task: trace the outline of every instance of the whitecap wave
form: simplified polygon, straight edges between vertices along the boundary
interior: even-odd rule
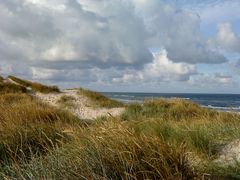
[[[240,107],[227,107],[215,106],[211,105],[203,106],[205,105],[201,106],[204,107],[208,108],[221,110],[226,111],[240,111]]]

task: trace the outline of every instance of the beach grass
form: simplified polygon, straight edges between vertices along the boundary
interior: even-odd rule
[[[0,132],[1,136],[0,145],[1,156],[0,161],[0,178],[9,179],[13,178],[52,179],[230,179],[239,177],[239,166],[221,166],[213,161],[218,158],[221,148],[233,141],[240,138],[240,115],[237,113],[219,112],[200,107],[198,104],[189,101],[178,99],[167,100],[163,99],[147,101],[141,104],[131,104],[126,106],[126,110],[120,117],[104,117],[90,123],[86,126],[82,126],[83,122],[68,112],[50,107],[37,101],[28,95],[20,94],[6,94],[0,96],[0,113],[4,115],[0,117]],[[59,103],[67,104],[74,99],[63,96]],[[97,103],[97,98],[93,98]]]
[[[200,106],[192,102],[180,99],[170,100],[165,100],[162,99],[158,100],[145,102],[143,105],[135,104],[130,105],[122,116],[122,120],[128,121],[137,132],[161,137],[165,140],[170,142],[179,144],[185,141],[191,151],[194,151],[210,159],[217,155],[218,149],[224,144],[240,137],[240,115],[236,113],[219,112],[200,107]]]
[[[3,82],[4,80],[4,79],[0,74],[0,82]]]
[[[56,150],[44,157],[34,159],[29,163],[23,165],[15,164],[22,177],[33,177],[39,179],[115,179],[191,179],[198,176],[197,175],[188,163],[184,144],[177,146],[172,146],[165,142],[160,138],[156,137],[140,136],[135,133],[127,124],[121,121],[111,120],[107,122],[99,122],[86,129],[79,130],[75,135],[75,139],[61,148]],[[9,173],[17,173],[13,166],[7,168]],[[4,177],[8,177],[6,173]],[[19,175],[15,174],[16,178]]]
[[[83,95],[90,99],[91,103],[92,101],[92,106],[97,107],[110,108],[119,107],[123,107],[124,105],[124,104],[118,101],[108,98],[102,94],[98,92],[93,91],[86,89],[80,88],[78,89],[79,93],[79,94]]]
[[[1,94],[6,93],[4,94],[9,93],[26,93],[27,91],[27,89],[23,86],[18,85],[10,83],[0,82],[0,92]]]
[[[32,82],[27,80],[21,79],[17,77],[11,75],[9,76],[8,77],[8,78],[21,85],[25,87],[28,87],[32,89],[33,90],[43,93],[59,93],[60,91],[58,87],[56,86],[49,86],[41,84],[42,83]]]
[[[61,107],[66,108],[72,108],[76,107],[75,102],[74,104],[75,98],[73,96],[63,95],[64,96],[60,96],[62,97],[57,101],[58,105],[59,103]]]
[[[0,164],[5,164],[14,162],[23,159],[31,159],[32,156],[40,155],[47,152],[58,145],[63,141],[67,140],[67,135],[63,131],[74,123],[80,122],[80,120],[76,117],[66,111],[56,109],[40,102],[25,94],[5,94],[0,96]]]

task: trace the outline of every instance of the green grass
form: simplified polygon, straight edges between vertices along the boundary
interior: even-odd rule
[[[81,126],[80,120],[67,112],[47,106],[26,95],[7,94],[0,96],[0,164],[0,178],[11,179],[15,178],[30,179],[195,179],[239,179],[239,166],[222,166],[214,161],[218,157],[221,147],[235,140],[240,138],[240,115],[236,113],[227,113],[214,111],[203,108],[194,103],[180,99],[147,101],[142,104],[132,104],[126,107],[126,112],[120,117],[101,118],[85,126]],[[58,102],[65,105],[73,101],[72,97],[64,96]]]
[[[161,137],[167,141],[180,144],[184,141],[187,142],[189,150],[194,151],[204,156],[209,159],[214,158],[222,144],[226,143],[235,139],[240,138],[240,117],[238,114],[219,112],[214,111],[203,108],[194,103],[177,99],[166,101],[167,100],[149,101],[145,102],[143,105],[135,104],[130,105],[122,116],[122,120],[128,121],[137,132],[149,135],[155,135]]]
[[[124,104],[118,101],[110,99],[100,93],[92,91],[86,89],[80,88],[81,89],[77,89],[79,90],[79,94],[81,94],[85,96],[91,100],[93,106],[98,107],[110,108],[119,107],[123,107],[124,105]]]
[[[159,119],[161,118],[167,121],[168,120],[180,121],[185,120],[191,120],[203,118],[211,118],[211,116],[215,115],[215,112],[204,108],[201,108],[198,104],[188,101],[184,101],[180,99],[168,100],[161,99],[157,100],[151,101],[146,101],[143,105],[141,104],[131,104],[127,109],[122,118],[126,120],[130,120],[132,119],[136,120],[140,120],[148,118],[155,118]]]
[[[5,163],[11,163],[20,159],[28,159],[36,155],[40,155],[47,152],[58,145],[67,138],[67,134],[63,132],[66,129],[74,124],[80,124],[80,120],[76,117],[69,113],[65,111],[59,110],[37,101],[31,97],[27,95],[23,94],[6,94],[4,95],[0,95],[0,158],[0,164]]]
[[[32,88],[33,90],[44,93],[56,93],[60,92],[59,88],[56,86],[48,86],[38,83],[25,80],[18,78],[14,76],[8,76],[8,78],[23,86]]]
[[[75,107],[76,106],[74,102],[75,98],[71,96],[65,95],[63,95],[58,101],[57,103],[60,104],[61,107],[66,108],[70,108],[70,109]]]
[[[190,166],[187,161],[185,148],[184,144],[177,146],[177,147],[169,145],[157,137],[139,136],[123,122],[119,121],[109,121],[95,124],[86,130],[79,131],[75,135],[75,139],[62,148],[57,150],[54,152],[43,158],[38,158],[27,164],[18,166],[18,172],[24,177],[33,177],[37,179],[191,179],[197,175]],[[8,172],[9,174],[17,172],[12,166]],[[16,173],[14,177],[19,177]],[[8,177],[6,173],[4,177]]]
[[[203,171],[210,175],[216,179],[221,179],[223,180],[228,179],[235,180],[240,179],[240,162],[236,162],[235,165],[225,165],[222,163],[216,162],[212,162],[208,164],[208,165]]]

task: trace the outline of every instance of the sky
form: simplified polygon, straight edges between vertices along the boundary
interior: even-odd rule
[[[239,93],[240,83],[240,0],[5,0],[0,2],[0,74],[6,76],[11,74],[23,78],[48,84],[55,84],[62,88],[83,87],[99,91],[132,92],[190,93]]]

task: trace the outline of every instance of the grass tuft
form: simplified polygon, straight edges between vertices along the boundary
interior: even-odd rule
[[[162,118],[166,120],[177,120],[175,121],[188,120],[197,119],[202,117],[205,116],[211,116],[212,111],[208,110],[209,109],[202,108],[197,104],[189,101],[178,99],[168,100],[162,99],[157,100],[145,101],[143,105],[139,104],[138,103],[129,105],[124,115],[123,115],[125,120],[133,119],[138,120],[136,119],[147,118]]]
[[[37,159],[23,167],[19,166],[20,174],[24,177],[33,177],[39,179],[106,179],[192,179],[198,175],[193,170],[190,166],[187,160],[185,145],[171,146],[157,137],[139,136],[121,121],[109,121],[107,122],[94,125],[87,130],[83,130],[76,134],[75,140],[45,158]]]
[[[59,103],[61,107],[66,108],[74,108],[75,106],[75,102],[74,104],[75,98],[72,96],[65,95],[61,96],[61,97],[58,101],[57,103]]]
[[[121,119],[128,122],[139,133],[140,133],[162,137],[165,140],[170,142],[179,144],[185,141],[187,144],[190,151],[194,151],[200,156],[204,156],[209,159],[214,158],[217,154],[221,145],[240,137],[240,114],[219,112],[203,108],[194,103],[188,101],[176,99],[172,100],[164,100],[160,100],[152,101],[148,101],[143,104],[135,104],[129,105],[125,112],[122,116]]]
[[[4,94],[9,93],[26,93],[27,91],[27,89],[25,87],[10,83],[1,83],[0,81],[0,93]]]
[[[0,83],[4,81],[4,79],[0,74]]]
[[[123,179],[224,179],[239,178],[239,166],[222,166],[216,161],[223,146],[228,143],[240,138],[240,115],[236,113],[227,113],[214,111],[203,108],[194,103],[180,99],[147,101],[142,104],[131,104],[126,107],[126,112],[120,117],[101,118],[85,126],[81,126],[80,120],[68,112],[50,107],[37,101],[33,98],[24,94],[5,94],[0,96],[0,179]],[[75,100],[71,97],[63,96],[58,102],[67,106]],[[95,102],[98,96],[94,93],[89,92]]]
[[[63,130],[70,125],[75,122],[79,122],[79,119],[65,111],[59,110],[41,103],[29,96],[24,94],[7,94],[3,95],[0,95],[0,157],[0,163],[8,163],[20,159],[25,158],[27,159],[33,156],[48,152],[62,141],[67,137]]]
[[[86,89],[80,88],[79,90],[79,94],[82,94],[87,97],[91,100],[93,105],[97,107],[111,108],[118,107],[122,107],[124,106],[123,103],[120,102],[115,100],[110,99],[100,93],[92,91]]]
[[[60,92],[59,88],[56,86],[48,86],[38,83],[25,80],[18,78],[14,76],[8,76],[8,78],[23,86],[32,88],[33,90],[43,93],[56,93]]]

